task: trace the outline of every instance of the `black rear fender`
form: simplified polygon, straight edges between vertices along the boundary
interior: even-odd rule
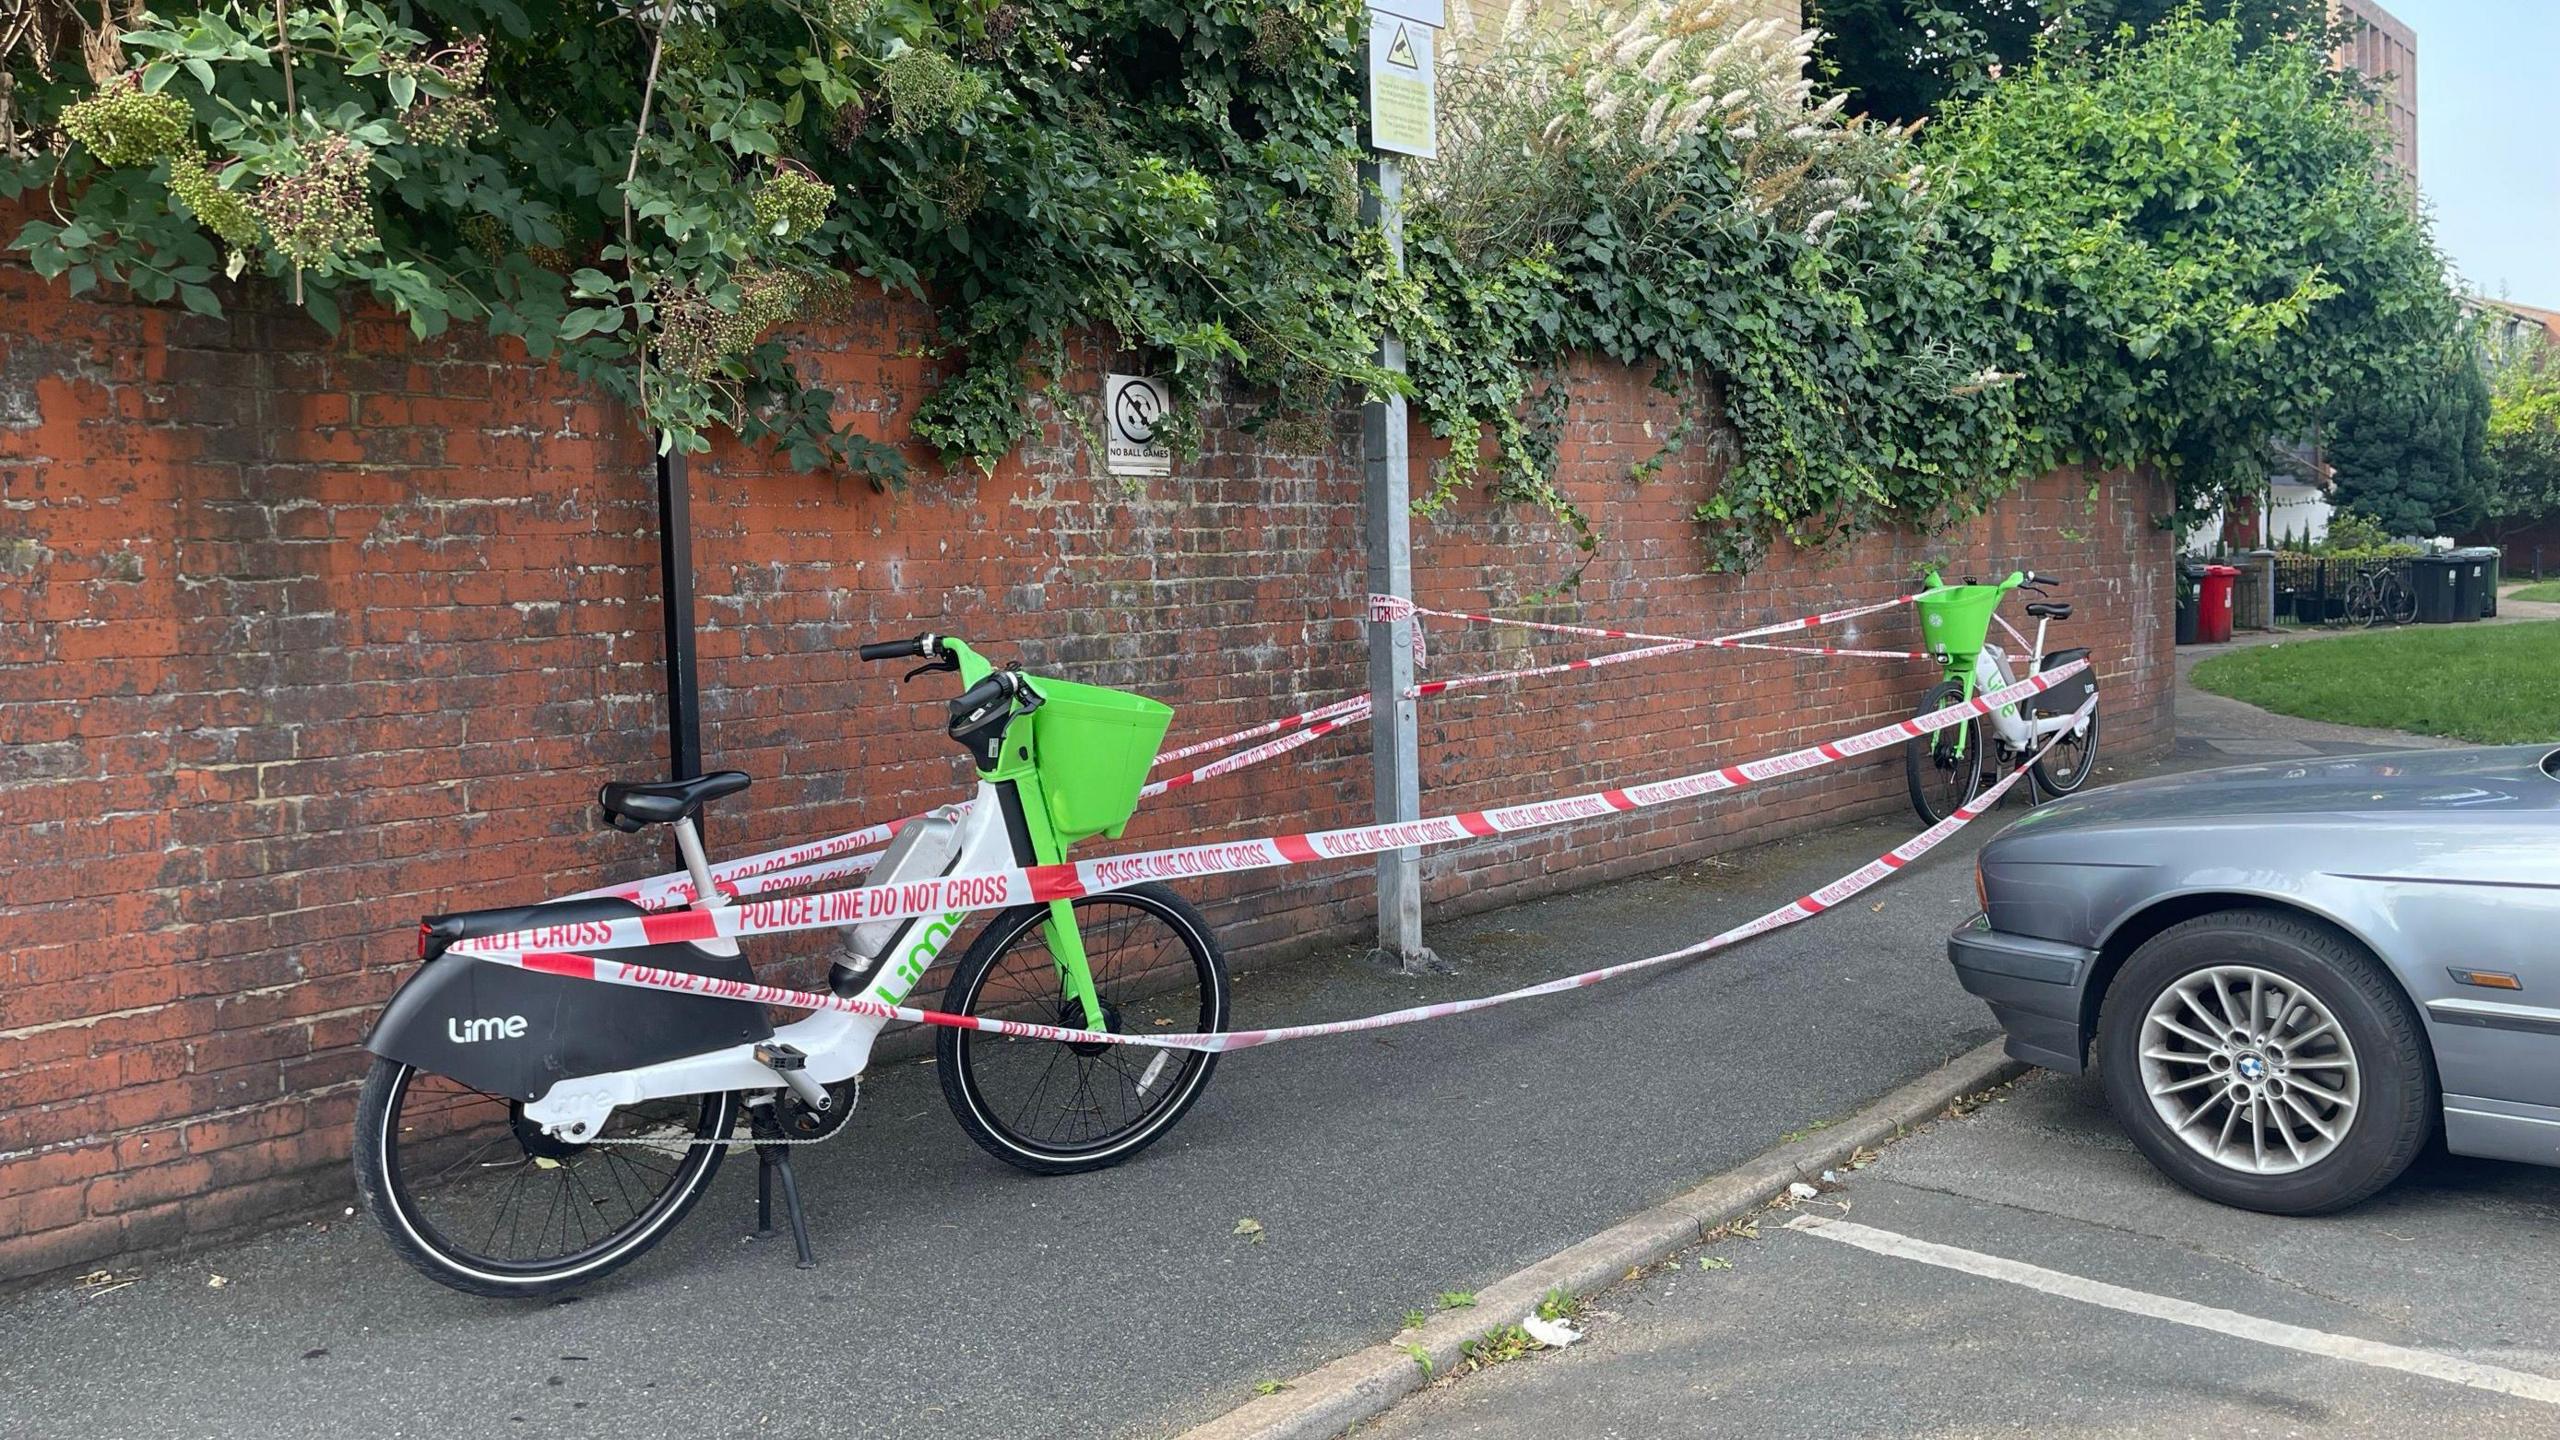
[[[773,1033],[762,1006],[753,1002],[669,993],[531,972],[438,949],[395,993],[364,1042],[371,1053],[523,1102],[537,1099],[559,1080],[613,1072],[768,1038]],[[744,958],[708,956],[687,943],[608,952],[617,960],[735,980],[753,979]]]

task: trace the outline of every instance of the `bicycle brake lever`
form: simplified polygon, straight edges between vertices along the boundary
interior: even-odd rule
[[[955,673],[959,669],[957,658],[945,655],[906,673],[902,678],[901,684],[931,673]]]

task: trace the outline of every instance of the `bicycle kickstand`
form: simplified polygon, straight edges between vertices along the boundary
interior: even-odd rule
[[[750,1101],[751,1127],[759,1163],[757,1225],[753,1238],[770,1239],[774,1233],[772,1221],[772,1193],[775,1176],[779,1173],[785,1209],[797,1252],[797,1269],[814,1269],[817,1263],[797,1187],[788,1145],[779,1143],[779,1128],[772,1118],[770,1100],[760,1104]]]

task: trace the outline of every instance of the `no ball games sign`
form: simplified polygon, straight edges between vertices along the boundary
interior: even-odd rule
[[[1443,0],[1374,0],[1370,6],[1369,89],[1372,147],[1378,150],[1422,158],[1436,158],[1436,96],[1434,50],[1437,30],[1445,21]]]
[[[1108,373],[1104,395],[1104,425],[1106,444],[1106,472],[1113,475],[1170,476],[1172,469],[1170,452],[1161,435],[1161,426],[1171,406],[1169,388],[1158,378]]]

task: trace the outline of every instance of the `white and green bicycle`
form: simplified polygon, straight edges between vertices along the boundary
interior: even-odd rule
[[[359,1099],[354,1161],[359,1190],[398,1252],[432,1279],[477,1295],[538,1296],[598,1278],[637,1257],[668,1232],[704,1193],[733,1143],[752,1144],[760,1160],[760,1229],[768,1234],[777,1179],[803,1266],[814,1263],[789,1153],[841,1130],[884,1019],[825,1010],[776,1030],[758,1003],[611,986],[476,961],[450,948],[463,940],[567,950],[598,942],[601,923],[645,913],[632,899],[599,896],[430,917],[420,925],[421,966],[394,996],[365,1043],[377,1058]],[[872,884],[1058,863],[1075,841],[1124,829],[1172,712],[1146,697],[997,669],[959,639],[929,635],[861,646],[863,659],[924,658],[920,673],[956,672],[967,687],[951,704],[947,732],[973,755],[979,775],[975,801],[906,823],[869,873]],[[999,912],[975,935],[944,989],[942,1011],[1090,1030],[1223,1031],[1230,1002],[1224,961],[1207,924],[1190,905],[1160,886],[1144,885]],[[1030,1040],[947,1027],[936,1032],[941,1086],[973,1140],[1009,1164],[1045,1174],[1117,1165],[1163,1136],[1201,1095],[1216,1061],[1209,1053]],[[851,927],[829,978],[836,993],[900,1005],[964,926],[968,912]],[[617,829],[670,826],[691,877],[695,909],[725,906],[694,819],[708,801],[747,789],[750,777],[730,770],[683,781],[606,784],[598,799]],[[667,943],[631,953],[640,963],[726,979],[753,978],[734,940]]]
[[[2094,669],[2088,669],[2022,702],[1905,742],[1907,788],[1914,809],[1927,824],[1936,824],[1973,799],[2003,768],[2030,757],[2030,798],[2067,795],[2084,787],[2094,769],[2100,729],[2095,705],[2079,713],[2097,695]],[[2013,590],[2024,589],[2044,598],[2056,578],[2017,570],[1993,584],[1968,578],[1963,585],[1946,586],[1932,569],[1926,590],[1916,601],[1925,649],[1943,665],[1942,680],[1924,697],[1918,713],[1924,715],[2014,683],[2010,654],[1987,638],[1997,606]],[[2086,647],[2044,652],[2047,626],[2074,614],[2071,604],[2040,598],[2025,606],[2038,625],[2027,654],[2038,657],[2038,670],[2052,670],[2089,657]]]

